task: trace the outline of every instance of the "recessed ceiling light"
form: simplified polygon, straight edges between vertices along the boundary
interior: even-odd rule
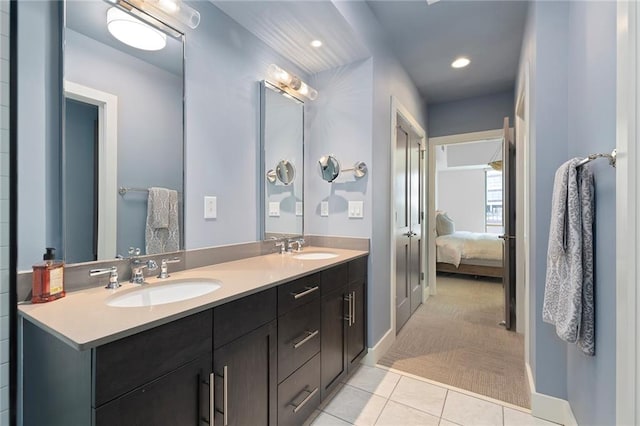
[[[110,33],[118,40],[128,45],[142,50],[153,51],[162,50],[166,45],[166,35],[160,31],[132,16],[118,8],[112,7],[107,12],[107,26]]]
[[[314,40],[310,42],[311,46],[317,48],[322,46],[323,44],[321,40]]]
[[[456,68],[463,68],[469,65],[470,64],[470,60],[468,58],[464,57],[459,57],[451,63],[451,67]]]

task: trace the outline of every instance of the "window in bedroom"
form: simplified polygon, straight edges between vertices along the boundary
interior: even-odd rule
[[[503,200],[502,177],[502,171],[488,170],[485,173],[485,232],[490,233],[503,234],[503,217],[502,212]]]

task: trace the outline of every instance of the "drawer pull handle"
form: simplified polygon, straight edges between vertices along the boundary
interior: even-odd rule
[[[315,286],[313,287],[305,287],[305,290],[299,293],[294,293],[292,292],[291,294],[296,300],[307,295],[312,293],[318,290],[319,288],[319,286]]]
[[[319,330],[316,330],[312,332],[311,331],[307,331],[305,332],[306,336],[301,340],[293,344],[294,349],[296,349],[303,345],[314,337],[319,334]]]
[[[348,326],[351,327],[353,323],[353,316],[352,299],[352,295],[350,292],[350,294],[344,297],[344,301],[348,301],[348,313],[346,317],[345,316],[345,321],[348,321]]]
[[[228,367],[225,365],[223,369],[223,405],[224,413],[223,411],[224,426],[228,426]]]
[[[313,391],[310,391],[306,389],[301,392],[302,393],[308,393],[308,395],[298,404],[293,403],[293,401],[290,405],[294,406],[293,412],[296,413],[303,408],[303,406],[307,404],[309,400],[311,400],[316,393],[318,392],[319,388],[316,387]]]
[[[352,311],[351,315],[352,319],[352,325],[355,325],[356,323],[356,293],[354,290],[352,293],[352,300],[351,298],[352,306]]]
[[[209,424],[212,426],[216,425],[215,424],[215,401],[214,394],[215,382],[214,384],[215,377],[214,372],[210,373],[209,383],[210,391],[209,395],[210,399],[209,404],[210,402],[209,411]]]

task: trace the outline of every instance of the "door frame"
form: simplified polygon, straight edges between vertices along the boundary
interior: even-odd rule
[[[424,172],[422,178],[422,192],[421,197],[422,201],[421,212],[425,212],[425,195],[427,174],[426,169],[428,154],[426,150],[427,133],[410,112],[395,96],[391,96],[391,135],[389,148],[390,158],[390,169],[389,173],[390,191],[389,216],[389,232],[390,236],[389,240],[390,254],[390,308],[391,330],[395,339],[396,333],[396,312],[395,308],[396,286],[396,275],[395,277],[396,263],[395,232],[395,206],[393,202],[395,198],[394,174],[395,170],[394,166],[396,161],[395,150],[397,139],[398,114],[410,125],[412,131],[419,139],[420,151],[425,153],[420,160],[422,169]],[[421,266],[423,271],[428,271],[425,253],[426,244],[424,236],[426,229],[427,220],[422,220],[421,225],[422,238],[421,253]],[[422,280],[423,299],[423,304],[429,296],[428,287],[428,279]]]
[[[427,169],[428,179],[428,204],[427,209],[429,228],[426,234],[423,234],[423,240],[426,240],[428,255],[428,265],[427,270],[429,275],[428,280],[429,284],[428,286],[431,295],[437,295],[436,272],[436,225],[435,221],[436,201],[436,157],[435,152],[436,146],[475,142],[486,140],[502,139],[504,134],[503,128],[491,130],[450,135],[437,137],[428,138],[428,154],[429,164]],[[512,139],[514,135],[514,128],[509,127]]]
[[[118,140],[117,135],[118,97],[112,94],[66,80],[64,80],[64,97],[99,107],[98,108],[98,156],[99,160],[98,181],[98,211],[102,214],[98,214],[97,241],[97,251],[98,259],[104,259],[115,258],[117,249],[116,243],[117,231],[117,152]]]
[[[639,99],[640,79],[640,68],[637,62],[640,57],[640,43],[638,43],[640,19],[640,7],[634,2],[621,1],[617,3],[617,16],[616,137],[617,160],[616,165],[616,362],[616,424],[638,424],[640,420],[640,366],[638,346],[640,342],[640,316],[637,311],[640,304],[640,293],[636,288],[640,273],[640,266],[636,261],[640,253],[640,227],[638,222],[640,195],[640,175],[637,171],[637,167],[640,163],[640,152],[637,146],[639,133],[640,113]],[[620,237],[631,234],[631,238]]]

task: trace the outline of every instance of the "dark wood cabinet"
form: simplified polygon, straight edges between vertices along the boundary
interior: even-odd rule
[[[257,425],[284,426],[302,424],[325,397],[353,370],[366,352],[367,257],[362,257],[280,285],[85,351],[78,351],[36,325],[24,319],[22,328],[24,364],[29,366],[23,373],[23,425],[118,425],[129,426],[202,425],[214,423],[218,425]]]
[[[366,257],[327,270],[322,272],[321,329],[321,390],[323,399],[339,384],[341,380],[355,368],[366,352]]]
[[[267,324],[215,350],[213,354],[214,361],[215,387],[215,424],[222,425],[277,425],[277,357],[276,320]]]
[[[201,423],[208,423],[210,418],[209,382],[212,360],[211,353],[179,368],[116,399],[103,405],[95,410],[95,426],[102,426],[120,425],[125,426],[141,426],[152,425],[156,426],[197,425]]]

